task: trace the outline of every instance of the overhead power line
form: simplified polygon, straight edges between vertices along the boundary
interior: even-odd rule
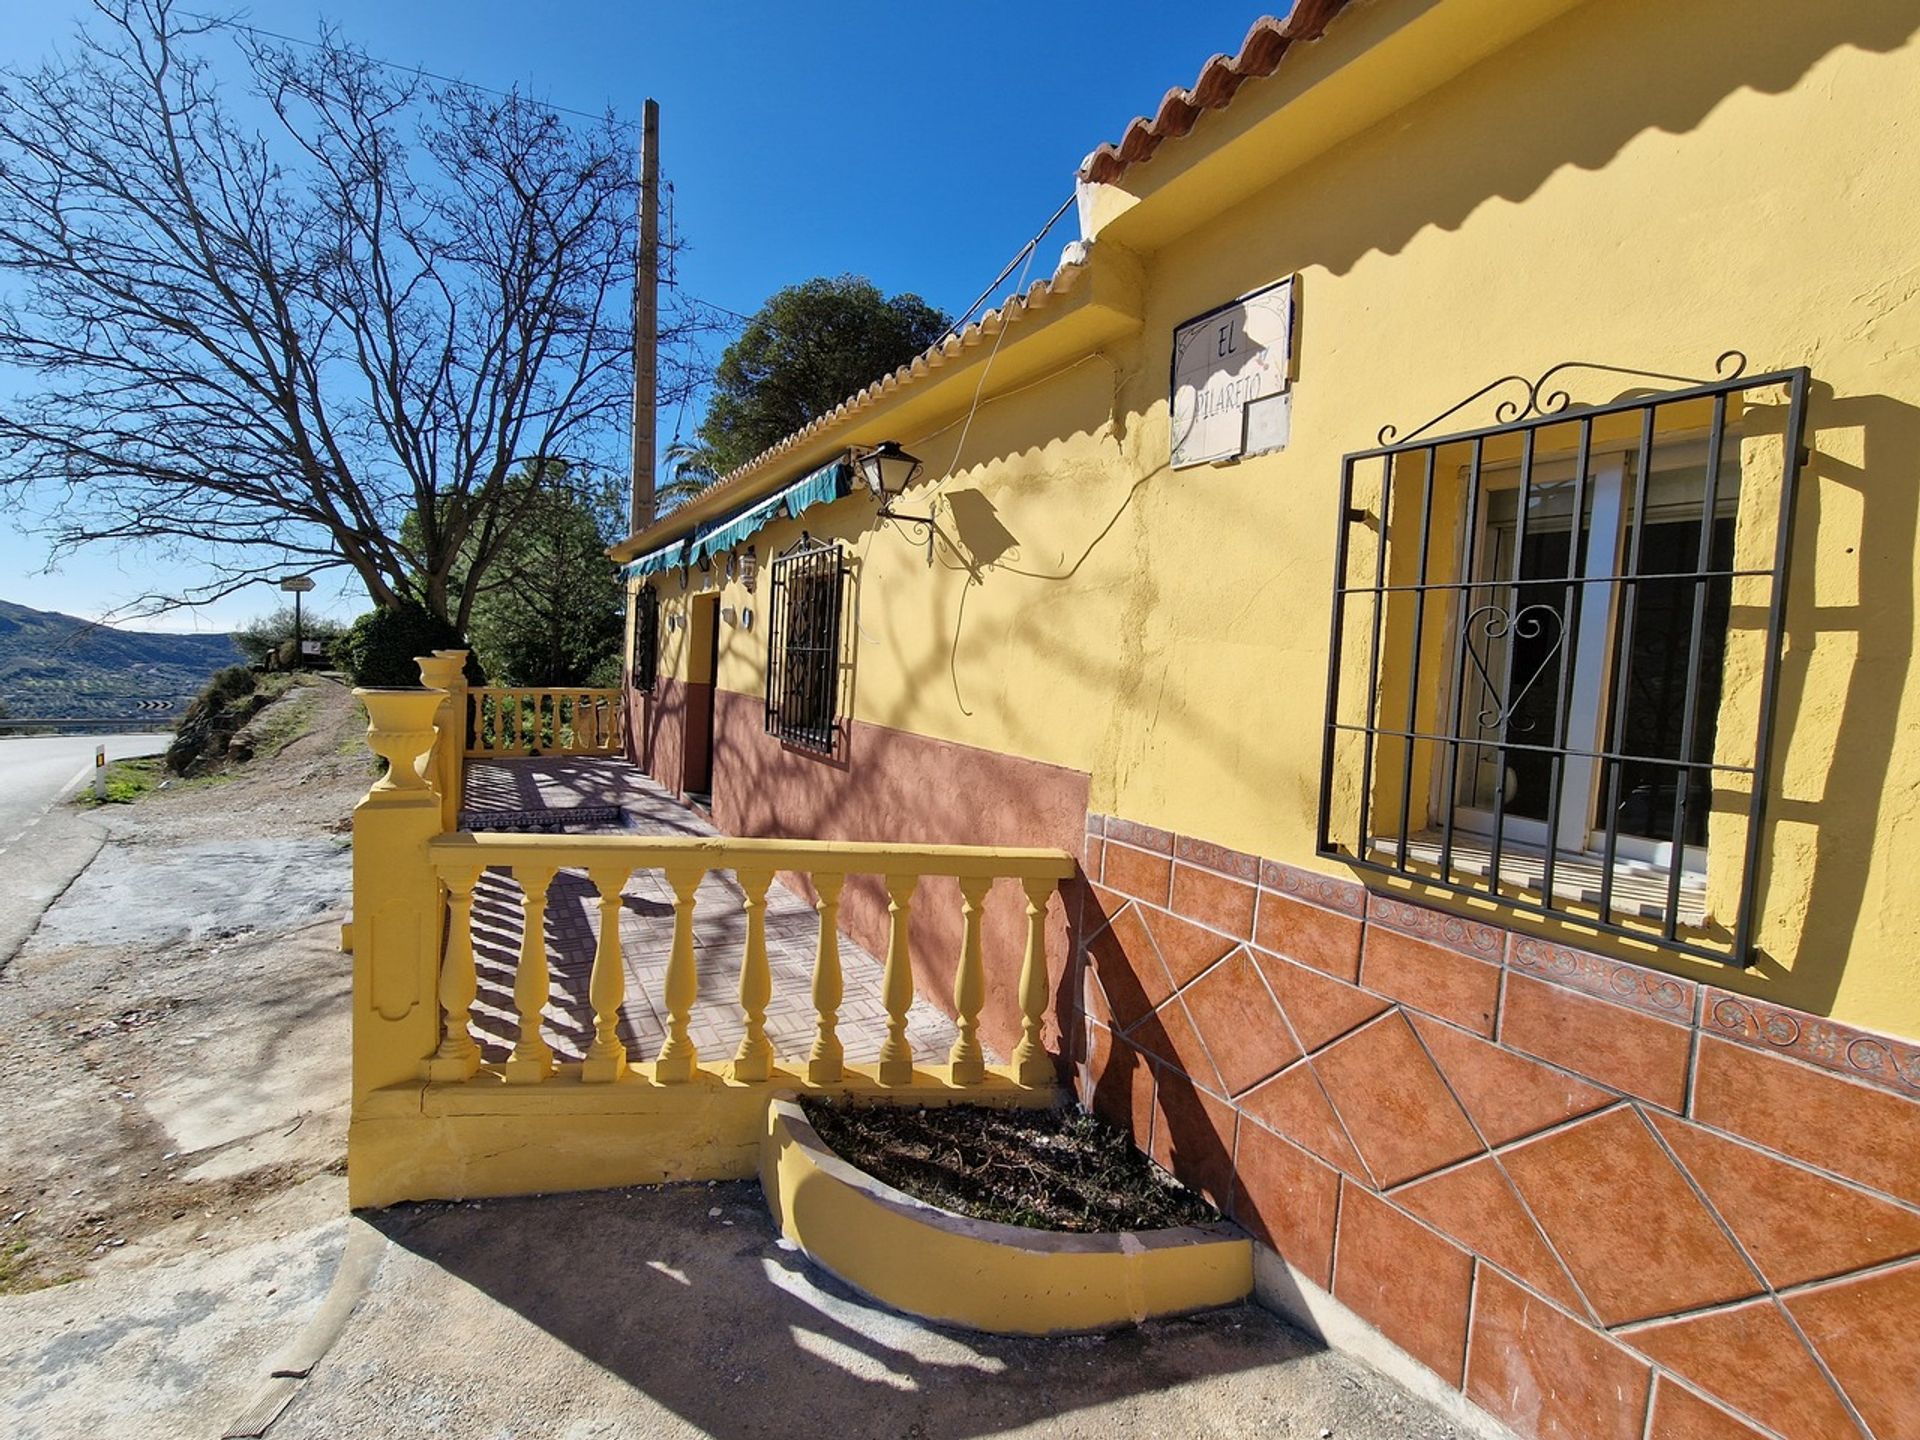
[[[1054,212],[1040,229],[1013,257],[965,311],[956,317],[942,339],[961,330],[979,308],[1015,270],[1029,260],[1046,235],[1074,203],[1076,197],[1070,194],[1067,200]]]
[[[637,129],[639,123],[538,100],[517,92],[502,90],[428,70],[423,67],[391,61],[360,51],[369,62],[387,69],[538,107],[545,110],[612,125],[623,130]],[[180,15],[216,27],[239,31],[257,37],[314,50],[327,49],[321,44],[239,21],[181,10]]]

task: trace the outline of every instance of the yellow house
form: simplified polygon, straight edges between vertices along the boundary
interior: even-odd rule
[[[1261,1240],[1261,1294],[1417,1384],[1530,1436],[1920,1435],[1920,895],[1904,847],[1920,836],[1920,678],[1913,671],[1920,492],[1919,9],[1903,0],[1303,0],[1088,158],[1079,175],[1079,235],[1048,275],[616,548],[632,596],[628,751],[734,835],[1067,847],[1084,861],[1068,892],[1050,1030],[1082,1097]],[[950,991],[960,906],[921,909],[911,955],[926,994]],[[886,895],[849,883],[841,917],[859,938],[884,943]],[[1021,913],[990,900],[988,969],[1017,962]],[[980,1031],[1004,1055],[1020,1021],[1003,997]]]

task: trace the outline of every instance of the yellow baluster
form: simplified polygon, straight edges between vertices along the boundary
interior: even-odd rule
[[[589,985],[589,998],[594,1010],[594,1037],[583,1059],[582,1080],[588,1082],[612,1082],[624,1075],[628,1067],[628,1054],[618,1036],[618,1018],[624,995],[625,980],[619,921],[623,911],[622,890],[630,873],[625,867],[591,870],[591,877],[599,896],[600,930]]]
[[[521,881],[524,897],[524,930],[514,986],[514,996],[520,1035],[504,1067],[504,1078],[511,1083],[536,1083],[548,1077],[552,1068],[552,1051],[542,1037],[543,1012],[551,986],[544,931],[548,888],[556,872],[551,866],[515,875]]]
[[[664,1084],[690,1081],[697,1064],[697,1050],[688,1035],[688,1018],[698,989],[693,950],[693,924],[695,893],[705,872],[703,868],[668,868],[665,874],[675,893],[675,928],[663,994],[668,1010],[667,1035],[655,1063],[655,1080]]]
[[[812,877],[818,898],[819,934],[811,997],[817,1012],[817,1032],[808,1062],[808,1079],[815,1084],[834,1084],[842,1080],[844,1052],[837,1034],[838,1010],[843,1000],[843,984],[838,947],[837,913],[844,876],[832,873],[817,873]]]
[[[888,950],[883,973],[883,1002],[888,1013],[888,1033],[879,1055],[878,1078],[882,1084],[904,1084],[912,1081],[913,1065],[912,1050],[906,1038],[906,1017],[914,996],[909,943],[910,907],[917,876],[887,876],[886,887],[889,895],[890,929]]]
[[[765,936],[766,893],[772,878],[770,871],[736,871],[744,896],[746,936],[738,996],[745,1016],[745,1032],[732,1066],[732,1079],[751,1083],[769,1079],[774,1055],[765,1031],[765,1011],[771,996],[771,976]]]
[[[1053,1062],[1042,1045],[1041,1030],[1047,1003],[1047,969],[1045,947],[1046,906],[1056,882],[1044,879],[1028,879],[1023,882],[1027,903],[1028,932],[1020,980],[1020,1000],[1022,1016],[1022,1036],[1015,1049],[1012,1064],[1014,1079],[1024,1087],[1052,1084],[1056,1077]]]
[[[447,942],[440,975],[438,999],[443,1016],[443,1037],[435,1054],[426,1063],[426,1078],[435,1082],[461,1082],[474,1076],[483,1057],[469,1030],[470,1012],[478,991],[471,934],[472,896],[480,871],[476,869],[446,877],[448,912]]]
[[[978,1018],[985,996],[981,935],[981,916],[984,900],[992,882],[991,877],[961,879],[963,922],[962,946],[954,982],[954,1002],[958,1034],[949,1054],[951,1084],[963,1086],[981,1083],[985,1077],[984,1054],[978,1038]]]

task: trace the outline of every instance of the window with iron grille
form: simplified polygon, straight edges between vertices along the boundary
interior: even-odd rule
[[[837,544],[816,542],[804,534],[792,549],[776,558],[771,568],[769,641],[765,730],[785,743],[827,755],[836,749],[841,674],[842,616],[846,571],[845,555]]]
[[[631,686],[636,690],[651,693],[656,686],[658,653],[658,594],[650,583],[636,591],[632,652],[630,659]]]
[[[1579,408],[1550,379],[1495,382],[1525,387],[1525,400],[1503,403],[1492,427],[1422,439],[1445,415],[1403,440],[1384,429],[1378,446],[1344,459],[1319,814],[1318,852],[1359,867],[1717,960],[1750,963],[1795,491],[1802,462],[1806,369],[1744,377],[1744,360],[1730,352],[1718,381]]]

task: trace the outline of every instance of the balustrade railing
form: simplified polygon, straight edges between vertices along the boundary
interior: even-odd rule
[[[464,691],[467,722],[465,754],[474,758],[561,754],[614,755],[622,750],[619,688],[555,688],[477,687]]]
[[[487,872],[511,874],[524,896],[524,917],[512,991],[519,1038],[498,1073],[509,1084],[541,1082],[558,1068],[540,1030],[551,990],[544,923],[548,889],[562,869],[584,872],[598,894],[599,932],[588,985],[592,1034],[579,1070],[584,1083],[616,1081],[635,1063],[617,1034],[626,981],[620,936],[623,891],[635,871],[659,871],[673,894],[673,931],[663,990],[665,1037],[649,1071],[656,1084],[691,1081],[701,1061],[689,1031],[700,981],[694,931],[697,891],[709,872],[732,871],[738,884],[745,921],[736,997],[745,1032],[725,1071],[733,1082],[769,1081],[776,1061],[765,1024],[773,985],[765,927],[766,895],[777,872],[806,875],[817,897],[818,931],[811,991],[817,1024],[803,1073],[810,1084],[837,1085],[847,1070],[837,1029],[843,992],[838,933],[838,903],[847,877],[866,874],[882,879],[889,899],[889,935],[881,987],[887,1030],[873,1074],[881,1085],[907,1084],[916,1078],[907,1026],[916,991],[908,946],[912,909],[921,879],[940,876],[957,880],[962,898],[962,935],[951,999],[958,1032],[939,1080],[959,1088],[982,1084],[989,1074],[977,1027],[987,994],[980,918],[989,889],[1000,879],[1016,884],[1024,894],[1027,925],[1019,982],[1021,1033],[1007,1072],[1020,1085],[1051,1085],[1056,1075],[1040,1038],[1047,1006],[1046,919],[1048,897],[1074,871],[1071,857],[1059,850],[874,844],[778,839],[477,834],[462,832],[434,838],[426,848],[448,900],[447,941],[439,978],[440,1044],[428,1067],[429,1080],[464,1082],[482,1069],[469,1018],[478,992],[473,936],[473,894]]]
[[[422,1081],[461,1085],[483,1072],[511,1087],[542,1081],[562,1070],[541,1032],[552,989],[545,924],[549,889],[563,870],[587,877],[600,920],[587,988],[592,1031],[573,1072],[587,1086],[619,1080],[631,1070],[663,1088],[686,1084],[702,1071],[692,1031],[702,958],[715,956],[711,942],[696,946],[694,924],[701,883],[711,873],[732,872],[740,898],[737,1006],[744,1033],[724,1072],[733,1083],[792,1081],[829,1087],[853,1080],[887,1086],[980,1086],[992,1079],[978,1031],[989,984],[983,953],[983,914],[989,891],[999,881],[1016,886],[1024,897],[1026,926],[1017,984],[1020,1033],[1004,1077],[1023,1087],[1052,1086],[1056,1071],[1041,1039],[1049,998],[1046,947],[1048,900],[1076,866],[1065,850],[717,837],[471,833],[454,830],[460,758],[458,657],[441,655],[422,663],[444,687],[358,691],[370,712],[369,743],[389,764],[355,814],[354,917],[348,942],[355,955],[354,1085],[356,1104],[376,1090]],[[876,1065],[848,1065],[838,1031],[843,993],[838,925],[843,886],[853,876],[878,878],[887,896],[889,925],[880,989],[887,1025]],[[921,881],[936,876],[957,882],[961,921],[951,1000],[957,1033],[944,1066],[916,1068],[907,1028],[916,990],[908,938]],[[766,924],[766,894],[780,873],[809,877],[819,925],[809,990],[816,1021],[808,1054],[776,1057],[766,1026],[773,985]],[[658,1004],[664,1007],[664,1040],[652,1058],[629,1055],[619,1033],[627,981],[621,942],[623,890],[637,871],[658,871],[673,898],[671,939]],[[518,1037],[501,1064],[487,1068],[469,1023],[480,985],[475,965],[475,894],[488,874],[511,877],[521,894],[520,938],[510,986]]]

